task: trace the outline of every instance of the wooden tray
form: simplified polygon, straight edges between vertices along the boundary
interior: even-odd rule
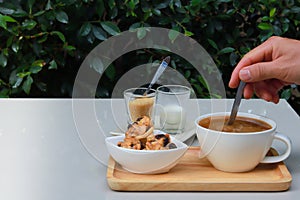
[[[292,181],[292,177],[284,163],[282,162],[275,164],[259,164],[253,171],[241,173],[228,173],[217,170],[211,165],[207,159],[199,159],[198,157],[199,147],[190,147],[186,153],[181,159],[178,164],[167,173],[162,174],[150,175],[133,174],[125,170],[111,158],[109,160],[107,175],[108,186],[113,190],[124,191],[284,191],[289,189]],[[274,155],[278,155],[276,151],[273,149],[269,152]]]

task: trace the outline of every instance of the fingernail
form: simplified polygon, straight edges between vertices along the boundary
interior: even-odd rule
[[[251,75],[249,70],[247,69],[242,69],[241,71],[240,69],[239,75],[240,79],[244,81],[248,81],[251,80]]]

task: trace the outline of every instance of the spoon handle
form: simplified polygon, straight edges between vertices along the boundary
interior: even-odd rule
[[[153,85],[154,84],[155,84],[158,79],[167,67],[170,61],[170,56],[169,56],[164,59],[163,60],[157,70],[152,80],[144,94],[145,96],[148,93]]]
[[[238,110],[241,100],[244,88],[246,84],[245,82],[241,81],[240,81],[237,91],[236,95],[232,108],[230,117],[228,122],[226,123],[229,125],[233,124],[234,121],[236,117]]]

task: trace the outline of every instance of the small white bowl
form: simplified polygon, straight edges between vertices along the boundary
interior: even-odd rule
[[[108,151],[114,160],[119,163],[122,167],[128,171],[133,173],[144,174],[152,174],[165,173],[167,172],[178,163],[179,160],[184,154],[188,148],[187,145],[171,136],[170,135],[171,140],[177,147],[177,148],[165,150],[137,150],[129,149],[117,146],[118,141],[123,141],[125,136],[114,136],[110,137],[107,137],[105,141]],[[166,134],[163,132],[155,129],[154,134]]]

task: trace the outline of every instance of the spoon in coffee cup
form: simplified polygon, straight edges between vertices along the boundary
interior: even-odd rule
[[[244,88],[246,84],[245,82],[241,81],[240,81],[237,91],[234,102],[232,108],[229,120],[228,119],[227,125],[232,125],[235,120],[239,107],[241,100]]]

